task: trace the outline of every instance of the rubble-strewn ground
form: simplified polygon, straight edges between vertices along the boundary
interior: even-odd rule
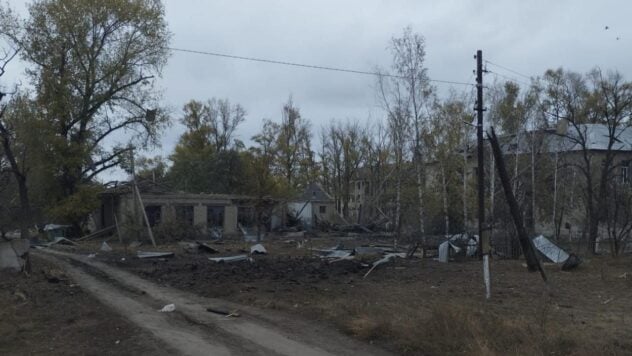
[[[133,257],[132,250],[126,254],[112,242],[116,251],[97,254],[97,258],[151,280],[206,296],[217,297],[259,307],[278,309],[323,321],[345,332],[372,343],[377,343],[398,353],[411,354],[437,354],[454,353],[477,354],[575,354],[632,354],[632,260],[629,256],[616,259],[601,257],[588,260],[575,271],[563,273],[557,265],[545,265],[550,280],[547,287],[537,274],[527,273],[522,261],[496,260],[492,262],[493,297],[489,302],[484,300],[481,263],[474,260],[444,264],[428,259],[397,260],[377,268],[364,280],[364,275],[368,269],[362,262],[370,263],[375,257],[365,256],[363,260],[328,262],[313,254],[307,247],[321,248],[335,246],[337,239],[315,239],[298,249],[295,242],[279,240],[263,242],[270,254],[255,256],[254,263],[245,261],[220,265],[207,259],[218,255],[184,253],[177,245],[163,246],[158,249],[176,251],[176,257],[168,259],[141,260]],[[221,255],[236,255],[249,246],[243,243],[214,245]],[[98,242],[82,247],[84,253],[97,250]],[[348,247],[371,242],[347,240],[342,243]],[[143,245],[142,250],[154,250]]]
[[[170,355],[169,351],[147,333],[132,325],[124,318],[98,302],[66,277],[60,267],[40,259],[32,259],[33,272],[28,276],[6,272],[0,272],[0,355]]]
[[[174,258],[141,260],[134,257],[134,249],[125,250],[114,240],[110,240],[113,252],[98,252],[100,241],[87,242],[78,247],[59,247],[85,255],[96,252],[95,258],[159,283],[211,297],[216,297],[253,306],[276,309],[321,321],[358,338],[403,354],[488,354],[559,355],[632,354],[632,258],[628,256],[617,259],[602,257],[587,260],[576,270],[563,273],[557,265],[545,265],[550,282],[547,287],[537,274],[527,273],[522,261],[493,260],[491,265],[493,289],[491,301],[484,301],[481,263],[475,260],[444,264],[428,259],[399,260],[377,268],[364,279],[368,264],[377,257],[365,256],[359,260],[328,263],[311,252],[308,248],[332,247],[339,242],[336,238],[316,238],[299,249],[296,242],[280,240],[263,241],[270,254],[254,256],[254,262],[244,261],[226,264],[209,261],[208,257],[225,256],[239,254],[251,245],[242,242],[213,245],[220,254],[186,253],[177,245],[160,246],[156,249],[143,245],[139,249],[144,251],[167,250],[177,252]],[[342,240],[345,247],[376,242],[366,240]]]

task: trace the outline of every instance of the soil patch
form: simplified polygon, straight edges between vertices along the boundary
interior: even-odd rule
[[[94,299],[64,274],[61,268],[53,263],[34,258],[32,262],[33,272],[29,275],[6,272],[0,272],[0,354],[7,355],[134,355],[140,354],[169,355],[169,351],[149,334],[136,327],[114,312]]]

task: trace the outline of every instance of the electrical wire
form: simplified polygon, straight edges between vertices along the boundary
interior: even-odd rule
[[[485,62],[492,65],[500,68],[530,80],[533,78],[519,72],[509,68],[505,66],[503,66],[487,60],[485,60]]]
[[[517,78],[507,76],[500,73],[489,70],[486,71],[491,74],[502,77],[508,80],[523,84],[529,86],[530,84],[525,82],[521,80],[515,79]]]
[[[281,65],[292,66],[313,69],[333,71],[375,76],[381,76],[402,79],[407,79],[406,77],[389,74],[357,70],[316,65],[298,63],[294,62],[282,61],[260,58],[239,56],[235,55],[213,52],[195,50],[170,47],[166,48],[173,51],[196,54],[235,59]],[[432,82],[447,84],[471,86],[476,86],[472,83],[468,83],[446,80],[434,79],[428,79]]]

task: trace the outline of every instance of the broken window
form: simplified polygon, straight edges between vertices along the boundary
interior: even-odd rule
[[[319,207],[319,213],[322,214],[326,214],[327,208],[326,206],[322,205],[320,206]]]
[[[224,217],[224,206],[207,206],[207,225],[209,228],[214,227],[223,227]]]
[[[255,209],[252,207],[239,207],[238,210],[238,215],[237,217],[238,223],[245,227],[253,227],[255,224]]]
[[[159,205],[149,205],[145,207],[145,214],[146,212],[148,222],[151,227],[158,225],[161,223],[161,208],[163,208]]]
[[[182,206],[177,206],[175,207],[176,219],[177,222],[189,225],[193,225],[193,206],[187,205],[180,205]]]

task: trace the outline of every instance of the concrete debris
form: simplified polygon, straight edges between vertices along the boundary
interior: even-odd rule
[[[174,312],[176,309],[175,304],[168,304],[163,307],[163,308],[158,311],[160,312]]]
[[[7,269],[18,271],[23,270],[27,263],[28,257],[28,253],[30,246],[28,239],[17,239],[10,241],[0,242],[0,270]]]
[[[267,250],[265,248],[262,244],[257,244],[250,247],[250,254],[267,254]]]
[[[137,257],[142,259],[147,258],[163,258],[174,257],[175,254],[172,252],[157,252],[141,251],[137,251]]]
[[[557,263],[563,263],[569,258],[569,254],[565,251],[553,243],[548,239],[542,235],[540,235],[532,239],[533,245],[538,251],[552,262]]]
[[[213,258],[209,258],[210,261],[213,261],[219,263],[229,263],[242,261],[247,260],[249,259],[247,255],[238,255],[234,256],[220,257]]]
[[[101,243],[100,251],[107,252],[111,252],[113,250],[106,241],[103,241],[102,245]]]

